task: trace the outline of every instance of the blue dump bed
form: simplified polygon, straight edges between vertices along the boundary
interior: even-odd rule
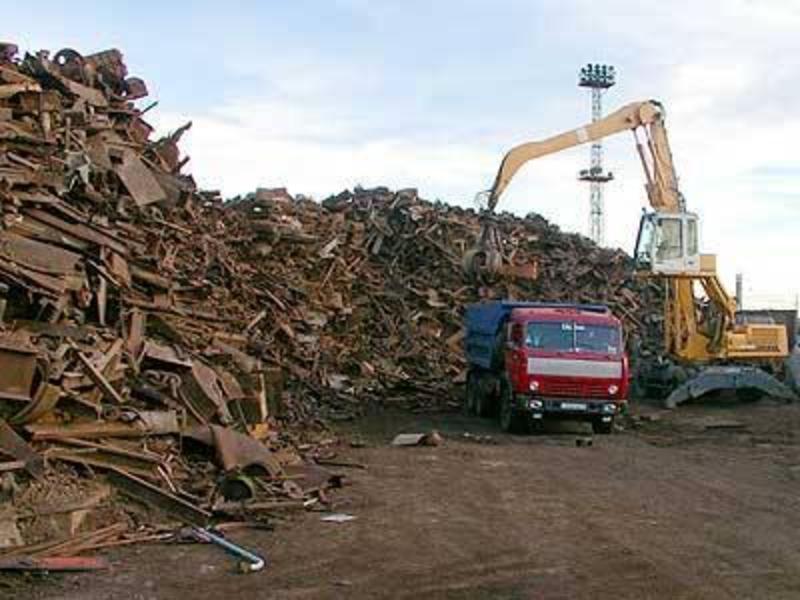
[[[497,343],[497,336],[512,310],[516,308],[572,308],[596,312],[600,311],[604,312],[608,310],[605,306],[597,305],[585,305],[562,303],[551,303],[499,301],[472,304],[467,306],[464,319],[465,325],[465,351],[467,360],[469,364],[489,370],[499,363],[500,357],[495,355],[503,350]]]

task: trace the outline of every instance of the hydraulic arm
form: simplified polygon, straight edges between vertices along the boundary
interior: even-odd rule
[[[648,197],[653,210],[677,212],[683,209],[663,121],[663,108],[655,100],[628,104],[602,119],[574,130],[539,141],[525,143],[512,148],[504,157],[489,193],[488,209],[491,213],[496,206],[502,193],[520,168],[529,161],[573,147],[629,130],[634,132],[637,148],[645,170]],[[639,129],[644,129],[645,141],[639,139]],[[646,156],[649,152],[653,164],[648,164]]]

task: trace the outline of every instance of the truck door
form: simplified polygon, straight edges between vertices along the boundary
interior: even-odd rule
[[[505,360],[506,370],[513,388],[518,391],[526,386],[527,376],[526,370],[527,366],[526,356],[524,350],[526,341],[525,338],[525,331],[523,323],[517,322],[513,322],[508,325],[507,341],[505,355]]]

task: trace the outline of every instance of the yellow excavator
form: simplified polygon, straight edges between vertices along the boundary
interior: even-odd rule
[[[631,131],[645,175],[647,197],[653,212],[642,214],[634,256],[638,273],[663,279],[665,283],[664,330],[664,351],[684,370],[687,366],[698,373],[687,380],[685,369],[664,403],[672,408],[683,402],[716,390],[730,389],[751,391],[791,400],[796,399],[793,391],[779,379],[788,353],[787,331],[783,325],[738,323],[736,319],[736,302],[726,291],[717,275],[715,255],[700,254],[698,216],[686,210],[685,200],[680,191],[665,126],[665,110],[659,102],[650,100],[629,104],[591,124],[539,141],[525,143],[511,149],[503,159],[492,187],[488,192],[479,240],[464,256],[464,269],[469,276],[480,276],[501,270],[503,264],[502,241],[494,222],[493,213],[501,195],[520,168],[531,160],[626,131]],[[698,301],[694,292],[701,288],[707,302]]]

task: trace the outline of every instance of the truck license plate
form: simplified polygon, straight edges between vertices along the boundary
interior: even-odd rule
[[[565,410],[586,410],[586,404],[582,403],[576,403],[563,402],[560,407]]]

